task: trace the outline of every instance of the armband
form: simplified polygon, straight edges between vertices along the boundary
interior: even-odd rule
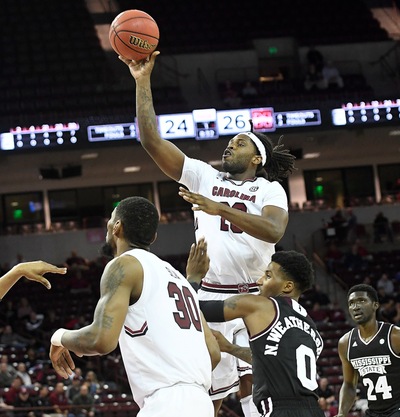
[[[189,281],[190,284],[195,291],[198,292],[199,287],[200,289],[200,284],[196,282],[192,281]]]
[[[60,327],[59,329],[55,331],[51,338],[51,344],[55,345],[56,346],[60,346],[64,347],[61,342],[63,334],[68,330]]]
[[[224,301],[204,301],[200,300],[199,302],[200,308],[207,322],[224,322],[226,321],[224,315]]]

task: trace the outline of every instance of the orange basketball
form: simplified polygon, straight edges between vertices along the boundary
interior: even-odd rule
[[[152,53],[157,47],[159,39],[159,29],[157,24],[153,18],[148,14],[139,10],[134,9],[125,11],[116,16],[111,25],[109,33],[109,39],[112,47],[117,54],[131,60],[142,60]]]

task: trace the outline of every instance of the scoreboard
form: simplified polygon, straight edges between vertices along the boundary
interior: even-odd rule
[[[266,133],[290,129],[333,129],[339,127],[349,127],[363,125],[399,124],[400,120],[400,99],[389,99],[387,100],[343,104],[335,108],[322,108],[296,109],[284,111],[277,111],[272,107],[264,107],[218,110],[214,108],[195,109],[191,112],[157,115],[157,125],[161,137],[166,140],[192,139],[199,141],[217,140],[221,137],[232,136],[242,132],[251,130],[250,119],[253,123],[253,131]],[[112,144],[122,143],[129,141],[140,142],[137,119],[125,120],[113,115],[113,121],[109,123],[93,123],[93,120],[78,119],[73,121],[51,123],[38,126],[33,125],[11,127],[8,131],[0,132],[0,151],[30,150],[48,148],[58,149],[65,148],[89,148],[95,144],[105,143]]]

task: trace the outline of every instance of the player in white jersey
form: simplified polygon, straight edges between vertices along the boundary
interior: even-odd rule
[[[100,297],[95,310],[93,323],[78,330],[59,329],[52,335],[50,355],[54,368],[64,379],[71,375],[75,366],[70,351],[78,355],[104,355],[114,350],[118,343],[134,399],[141,409],[138,417],[172,417],[188,415],[199,417],[213,417],[213,405],[208,393],[211,382],[211,372],[220,357],[218,345],[200,311],[196,293],[186,279],[168,263],[149,252],[149,247],[156,237],[159,215],[153,204],[143,197],[131,197],[121,201],[114,211],[107,225],[106,250],[114,255],[114,259],[108,263],[101,278]]]
[[[180,195],[195,206],[198,225],[197,239],[201,233],[206,234],[210,259],[210,271],[202,287],[202,297],[224,297],[233,293],[258,291],[255,282],[263,273],[274,250],[274,245],[282,238],[288,222],[287,199],[283,187],[277,182],[289,175],[294,166],[294,157],[279,143],[274,147],[269,139],[264,135],[252,132],[244,132],[231,139],[222,159],[224,173],[220,173],[203,163],[190,159],[170,141],[163,140],[158,131],[151,91],[150,77],[159,51],[155,51],[148,59],[140,61],[130,61],[120,57],[129,67],[130,71],[136,82],[136,111],[140,134],[140,143],[165,174],[176,181],[188,186],[190,191],[181,190]],[[211,392],[217,417],[223,398],[239,389],[239,376],[236,364],[226,355],[214,371]],[[252,382],[251,374],[240,378],[241,401],[245,417],[250,417],[250,406]],[[232,341],[233,329],[229,328],[223,333]],[[250,367],[246,363],[244,371],[249,373]],[[192,191],[204,192],[205,197]],[[224,367],[224,360],[232,361]],[[244,324],[240,324],[244,332]],[[254,407],[255,415],[259,415]]]

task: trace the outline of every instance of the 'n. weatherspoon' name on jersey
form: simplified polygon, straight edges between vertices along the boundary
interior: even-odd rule
[[[322,350],[323,345],[321,341],[320,337],[311,327],[308,323],[294,316],[288,316],[279,321],[278,321],[270,331],[267,340],[274,344],[266,344],[265,349],[264,355],[272,355],[276,356],[279,346],[280,341],[284,334],[289,330],[293,328],[299,329],[305,332],[311,336],[315,343],[317,348],[318,356]]]

